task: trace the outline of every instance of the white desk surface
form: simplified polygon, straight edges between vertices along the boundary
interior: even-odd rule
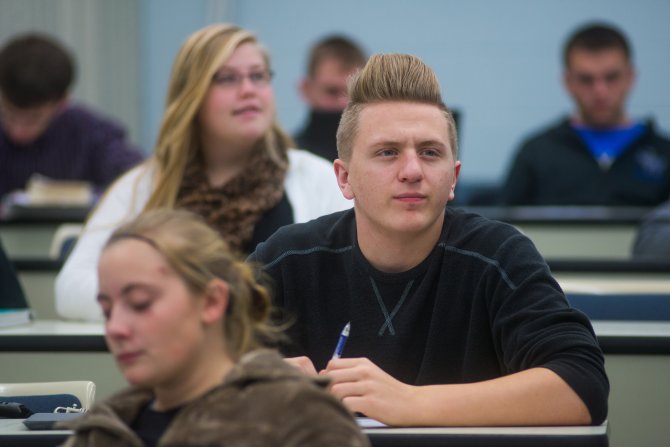
[[[9,435],[34,436],[38,434],[61,435],[68,436],[72,433],[71,430],[40,430],[38,431],[30,430],[22,423],[23,419],[0,419],[0,441],[2,435]]]
[[[592,321],[592,325],[597,336],[600,337],[652,337],[665,338],[670,337],[670,322],[660,321]]]
[[[670,299],[670,277],[667,279],[652,279],[648,278],[634,279],[626,277],[621,278],[611,277],[597,279],[576,275],[559,274],[555,277],[566,294],[575,293],[601,295],[615,295],[619,294],[642,295],[650,294],[653,295],[667,295]]]
[[[27,325],[9,327],[0,329],[0,336],[9,335],[23,335],[27,336],[38,335],[89,336],[104,336],[104,328],[102,323],[94,323],[51,320],[37,320]],[[618,337],[670,337],[670,322],[640,321],[593,321],[592,323],[597,336]]]
[[[80,322],[53,320],[36,320],[27,325],[13,326],[4,328],[0,328],[0,336],[5,335],[56,335],[54,336],[63,335],[71,336],[81,335],[86,336],[97,335],[104,336],[104,327],[102,323]]]
[[[543,426],[539,427],[418,427],[414,428],[410,427],[406,428],[402,427],[364,428],[363,430],[366,434],[383,433],[402,435],[406,434],[415,435],[496,435],[504,436],[509,435],[536,436],[594,436],[607,434],[608,427],[607,421],[598,426],[551,426],[547,427]]]
[[[364,428],[363,431],[369,434],[382,434],[441,435],[496,435],[551,436],[573,436],[582,435],[586,436],[603,435],[607,433],[607,421],[598,426],[521,427],[428,427],[402,428],[398,427]],[[21,419],[0,419],[0,435],[35,435],[42,434],[69,435],[71,430],[29,430],[23,424]]]
[[[15,326],[0,329],[0,336],[9,335],[23,335],[28,336],[35,335],[92,336],[104,336],[104,327],[102,323],[77,322],[52,320],[36,320],[27,325]],[[592,323],[597,336],[618,337],[670,337],[670,322],[642,321],[593,321]]]

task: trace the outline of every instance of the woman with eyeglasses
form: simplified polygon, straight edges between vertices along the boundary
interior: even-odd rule
[[[353,417],[337,399],[326,392],[327,379],[308,377],[284,361],[277,352],[267,347],[280,337],[278,330],[269,324],[270,298],[266,289],[256,283],[251,266],[236,259],[220,236],[198,216],[188,211],[163,209],[147,212],[116,230],[104,246],[98,266],[99,288],[97,299],[105,317],[105,339],[118,367],[131,386],[95,406],[78,419],[67,424],[75,432],[64,445],[68,447],[155,446],[203,446],[288,447],[295,446],[370,447]]]
[[[291,149],[292,141],[277,124],[269,56],[250,32],[232,25],[218,24],[209,26],[194,33],[183,44],[175,60],[168,89],[166,108],[152,157],[120,178],[106,193],[89,219],[74,249],[56,280],[56,307],[60,316],[73,319],[100,320],[102,316],[95,300],[97,281],[94,268],[104,242],[115,227],[144,211],[160,208],[177,208],[190,210],[200,215],[220,233],[234,251],[245,254],[283,225],[305,221],[350,207],[340,192],[330,163],[303,150]]]

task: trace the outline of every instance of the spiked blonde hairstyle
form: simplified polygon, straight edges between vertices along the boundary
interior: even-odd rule
[[[435,105],[443,112],[448,127],[449,141],[454,159],[457,159],[457,138],[455,122],[451,113],[442,100],[439,82],[434,72],[417,57],[409,54],[377,54],[372,56],[362,70],[353,76],[349,82],[349,102],[342,115],[337,133],[338,158],[347,161],[351,159],[353,144],[358,128],[358,121],[361,111],[369,104],[384,102],[411,102]]]

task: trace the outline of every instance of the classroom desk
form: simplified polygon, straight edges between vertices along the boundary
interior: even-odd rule
[[[49,251],[56,230],[63,224],[67,223],[82,224],[91,210],[91,206],[81,207],[57,206],[14,206],[8,209],[4,207],[0,208],[0,237],[6,252],[11,259],[32,258],[48,259]]]
[[[588,315],[592,322],[600,345],[605,354],[662,355],[670,354],[670,271],[643,273],[623,271],[592,273],[561,272],[554,274],[571,304]]]
[[[573,293],[591,294],[595,296],[620,295],[624,294],[649,295],[664,295],[670,297],[670,273],[631,273],[601,274],[585,272],[583,273],[555,273],[554,276],[566,294]]]
[[[583,284],[582,290],[588,290],[589,282],[607,283],[611,285],[610,289],[615,293],[617,287],[621,288],[626,287],[630,290],[643,291],[670,292],[670,262],[612,261],[602,260],[565,259],[561,260],[549,260],[549,265],[552,271],[564,288],[572,284]],[[62,261],[34,258],[13,259],[13,261],[26,296],[38,319],[58,319],[55,307],[54,285],[56,276],[62,265]]]
[[[628,225],[638,223],[642,216],[651,211],[654,207],[632,207],[622,206],[618,207],[598,206],[463,206],[462,208],[489,218],[511,223],[548,224],[558,223],[573,224],[618,225],[624,224]]]
[[[609,420],[611,425],[610,446],[625,447],[631,445],[670,445],[670,435],[667,430],[667,406],[670,401],[670,389],[667,385],[670,374],[670,319],[666,319],[670,312],[670,272],[662,268],[649,272],[628,267],[604,268],[594,273],[574,271],[574,265],[569,266],[553,263],[552,268],[559,283],[571,300],[593,318],[604,316],[617,319],[608,321],[594,319],[593,326],[599,342],[605,354],[605,363],[611,386]],[[98,386],[97,398],[103,399],[124,386],[125,382],[104,345],[102,325],[91,323],[77,323],[58,321],[37,321],[30,325],[0,330],[0,362],[4,381],[93,380]],[[641,321],[628,321],[633,316]]]
[[[613,259],[624,260],[630,257],[632,246],[640,219],[653,208],[642,207],[560,206],[530,206],[518,207],[480,206],[478,207],[461,207],[467,210],[492,219],[503,221],[515,226],[533,241],[541,254],[547,259],[567,259],[582,258]]]
[[[567,273],[581,273],[582,275],[597,276],[606,274],[613,275],[615,278],[621,274],[625,274],[632,278],[649,275],[670,280],[670,259],[666,260],[636,260],[632,259],[624,260],[591,259],[586,258],[576,259],[554,259],[548,258],[547,262],[551,270],[554,274]]]
[[[372,428],[363,430],[370,440],[373,447],[473,447],[518,447],[531,446],[554,447],[581,447],[594,446],[605,447],[609,446],[608,433],[608,423],[592,427],[471,427],[464,428],[458,427],[434,428]]]
[[[81,223],[85,220],[92,209],[94,205],[26,205],[14,204],[8,205],[3,202],[0,206],[0,222],[4,222],[10,224],[74,222]]]
[[[605,354],[605,365],[610,384],[609,412],[608,416],[611,426],[610,441],[611,447],[646,446],[670,446],[670,433],[668,429],[668,404],[670,400],[670,303],[670,269],[662,265],[644,266],[639,263],[601,262],[588,261],[580,265],[573,262],[550,262],[551,268],[570,301],[590,317],[600,345]],[[592,271],[579,271],[580,267],[587,267]]]
[[[600,346],[605,354],[658,355],[670,355],[670,322],[650,321],[641,322],[633,321],[591,321]]]
[[[369,438],[373,447],[478,447],[517,447],[542,445],[544,447],[608,447],[608,426],[606,422],[602,425],[594,427],[504,427],[452,428],[385,428],[363,429]],[[70,432],[65,430],[51,431],[28,431],[19,419],[0,420],[0,445],[41,447],[55,446],[63,442]]]
[[[520,207],[480,206],[478,207],[460,207],[492,219],[498,220],[512,224],[529,236],[546,259],[585,258],[614,259],[623,260],[629,258],[637,226],[642,216],[649,212],[652,208],[640,207],[582,207],[576,206]],[[19,207],[0,216],[0,236],[10,257],[46,257],[55,229],[62,223],[82,223],[91,209],[87,207]]]
[[[96,384],[96,399],[103,399],[126,386],[126,381],[119,371],[113,358],[106,348],[102,323],[71,322],[52,320],[37,320],[28,325],[4,328],[0,329],[0,364],[2,368],[0,376],[4,382],[29,382],[75,380],[93,380]]]
[[[16,352],[25,353],[107,353],[102,324],[97,323],[72,322],[53,320],[37,320],[28,325],[0,328],[0,354]],[[605,354],[629,353],[634,348],[636,353],[653,354],[670,354],[670,321],[592,321],[594,330]]]
[[[4,248],[9,258],[13,260],[25,258],[42,259],[49,259],[49,252],[53,238],[61,222],[23,222],[25,223],[0,221],[0,237]]]
[[[626,447],[630,445],[670,445],[667,429],[667,405],[670,400],[670,389],[667,385],[670,370],[670,322],[594,321],[593,326],[599,341],[605,353],[605,363],[611,386],[609,419],[611,426],[610,443],[611,447]],[[3,381],[10,382],[62,380],[93,380],[97,386],[96,399],[103,399],[125,386],[125,380],[118,371],[113,359],[104,346],[102,325],[94,323],[80,323],[57,321],[37,321],[27,326],[0,329],[0,359]]]
[[[0,445],[4,446],[19,447],[46,447],[57,446],[63,443],[68,436],[70,435],[71,431],[67,430],[29,431],[22,423],[22,419],[0,419]]]
[[[25,295],[37,319],[45,320],[58,319],[55,307],[55,280],[58,273],[62,266],[63,262],[59,260],[22,258],[24,259],[14,259],[13,263]]]
[[[27,325],[9,327],[0,329],[0,352],[107,352],[104,336],[104,329],[102,323],[74,322],[55,320],[37,320]]]

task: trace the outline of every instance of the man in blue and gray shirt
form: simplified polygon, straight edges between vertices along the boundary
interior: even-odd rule
[[[654,206],[666,200],[670,194],[670,140],[657,132],[652,122],[632,119],[625,110],[626,101],[635,81],[635,73],[630,45],[622,32],[608,24],[594,23],[580,28],[568,40],[564,49],[564,84],[575,104],[575,112],[554,125],[527,139],[520,148],[509,172],[503,192],[503,203],[507,205],[587,205],[616,206]]]

